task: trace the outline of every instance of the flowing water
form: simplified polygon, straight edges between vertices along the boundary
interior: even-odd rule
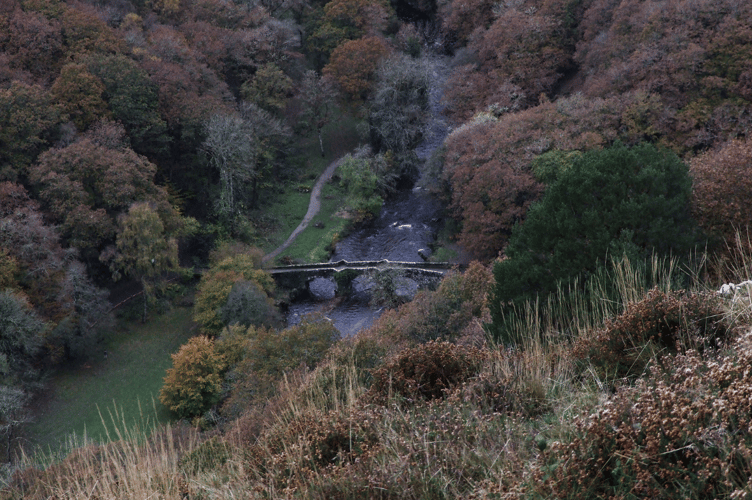
[[[435,239],[442,207],[435,198],[422,191],[419,181],[414,187],[400,191],[386,201],[377,220],[372,224],[354,231],[337,244],[330,261],[348,260],[353,261],[378,260],[386,259],[392,261],[419,262],[430,253],[429,249]],[[312,292],[320,296],[322,300],[305,300],[290,304],[286,319],[290,325],[298,323],[305,314],[321,310],[334,324],[344,337],[369,326],[383,312],[383,308],[369,306],[368,279],[358,279],[353,283],[353,293],[333,303],[329,299],[333,293],[331,282],[317,280],[309,285]],[[448,132],[448,127],[443,117],[441,101],[443,81],[446,74],[446,58],[434,57],[431,61],[432,84],[429,96],[429,114],[426,137],[416,149],[416,153],[423,162],[442,144]]]

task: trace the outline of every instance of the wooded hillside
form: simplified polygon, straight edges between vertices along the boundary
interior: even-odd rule
[[[564,469],[555,469],[564,436],[578,435],[571,449],[585,457],[569,465],[600,480],[606,456],[594,472],[587,468],[593,451],[581,430],[595,404],[587,403],[578,419],[563,409],[580,383],[593,401],[622,383],[668,384],[674,373],[648,371],[660,354],[685,356],[676,366],[713,368],[698,352],[728,342],[747,360],[750,342],[732,336],[751,314],[697,289],[699,280],[748,279],[749,262],[729,249],[750,252],[750,242],[735,238],[752,223],[752,4],[743,0],[4,0],[0,5],[0,430],[9,436],[28,419],[24,409],[49,372],[93,354],[114,321],[108,296],[116,280],[130,280],[143,295],[144,321],[165,278],[193,265],[209,268],[196,288],[194,319],[202,332],[176,355],[163,402],[177,414],[209,426],[203,415],[222,405],[226,434],[199,447],[184,443],[177,447],[181,462],[163,475],[171,498],[188,498],[198,487],[173,481],[230,464],[240,491],[258,488],[270,499],[314,491],[321,497],[367,497],[373,483],[390,498],[432,498],[449,488],[458,495],[517,490],[520,498],[544,497],[547,491],[577,493]],[[436,67],[449,68],[441,94],[451,132],[425,169],[432,191],[446,203],[445,236],[478,262],[400,308],[387,311],[373,328],[351,341],[337,342],[337,331],[321,317],[280,332],[272,279],[262,269],[258,244],[271,223],[264,217],[285,183],[308,189],[298,175],[316,157],[344,158],[338,180],[353,221],[368,224],[397,184],[424,168],[413,150],[426,136],[425,120]],[[56,494],[30,469],[17,475],[9,499],[33,490],[42,499]],[[546,415],[577,423],[549,435],[554,447],[522,437],[543,425]],[[676,259],[690,269],[700,248],[708,259],[694,267],[691,293],[670,289],[690,282],[670,275]],[[751,470],[747,445],[722,457],[746,474]],[[658,309],[672,320],[665,330],[640,323]],[[441,456],[436,447],[460,436],[464,440],[455,457]],[[68,461],[76,466],[110,451],[93,447]],[[725,481],[696,491],[734,492],[733,469]],[[506,446],[496,446],[500,434],[523,450],[505,463]],[[660,456],[692,447],[678,439],[661,444]],[[631,263],[643,282],[620,283]],[[413,422],[423,419],[422,440],[415,449]],[[347,141],[323,132],[347,125]],[[721,424],[712,416],[702,423],[704,433]],[[589,318],[563,318],[556,306]],[[193,452],[221,457],[207,465]],[[51,468],[49,478],[78,476]],[[659,261],[671,270],[658,277]]]

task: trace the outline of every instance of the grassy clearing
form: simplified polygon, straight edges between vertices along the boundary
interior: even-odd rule
[[[126,422],[142,424],[142,419],[164,423],[170,421],[170,415],[157,399],[166,370],[172,365],[170,356],[195,333],[192,324],[190,310],[186,308],[176,308],[143,324],[134,322],[118,325],[103,347],[109,353],[105,360],[103,354],[95,360],[77,367],[62,371],[54,376],[50,383],[52,394],[28,430],[30,443],[43,449],[57,450],[67,442],[72,435],[79,437],[86,435],[95,440],[103,439],[106,435],[100,415],[109,421],[109,414],[119,413]]]
[[[298,262],[320,262],[328,260],[332,243],[336,242],[347,229],[349,220],[338,214],[343,207],[344,190],[335,184],[329,183],[324,186],[322,191],[320,212],[313,219],[305,230],[301,232],[291,246],[280,255],[277,260],[288,258]]]
[[[321,156],[317,137],[311,136],[303,146],[297,162],[300,166],[290,180],[278,187],[273,199],[266,203],[263,213],[254,215],[263,222],[257,221],[257,225],[262,227],[262,237],[258,243],[262,250],[269,253],[285,242],[294,229],[298,226],[308,210],[311,189],[320,175],[329,164],[355,149],[362,141],[357,129],[359,121],[354,116],[342,115],[335,118],[323,131],[323,137],[325,156]],[[333,216],[342,206],[343,192],[336,186],[329,184],[322,190],[321,211],[311,222],[308,229],[298,236],[295,243],[281,256],[286,256],[302,262],[313,262],[325,260],[327,253],[325,248],[337,234],[341,234],[347,224],[347,220]],[[319,221],[326,227],[322,229],[314,227]]]

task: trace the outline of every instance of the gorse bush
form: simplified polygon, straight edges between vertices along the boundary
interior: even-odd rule
[[[692,349],[701,351],[707,347],[716,347],[727,338],[730,328],[725,319],[719,297],[706,293],[681,291],[667,292],[654,288],[639,302],[628,304],[623,313],[608,321],[590,337],[581,336],[576,340],[572,350],[573,356],[585,367],[592,368],[597,376],[603,380],[612,379],[633,378],[642,375],[648,364],[662,356]]]
[[[406,349],[374,371],[372,385],[368,396],[374,400],[384,402],[392,395],[396,395],[408,402],[441,398],[447,395],[449,390],[464,382],[477,373],[484,359],[484,354],[479,348],[460,346],[447,342],[430,342]]]
[[[748,333],[733,345],[733,352],[726,356],[700,356],[695,350],[675,357],[670,373],[655,371],[632,386],[622,388],[594,414],[577,418],[575,438],[568,442],[557,442],[543,454],[530,479],[525,498],[648,498],[663,499],[686,498],[746,498],[752,491],[749,479],[752,475],[752,434],[749,429],[752,412],[752,374],[749,369],[752,358],[752,339]]]

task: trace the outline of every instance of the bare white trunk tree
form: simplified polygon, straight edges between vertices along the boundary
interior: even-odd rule
[[[211,117],[206,125],[206,138],[203,146],[220,175],[220,197],[217,203],[217,210],[222,216],[235,217],[243,207],[241,194],[249,193],[250,204],[254,206],[257,196],[257,182],[266,163],[275,156],[278,146],[276,139],[289,135],[289,131],[281,121],[252,103],[242,103],[239,115],[216,114]]]
[[[0,433],[4,434],[6,450],[6,462],[10,463],[12,459],[13,441],[15,438],[16,432],[20,426],[31,421],[30,414],[26,407],[29,398],[27,393],[20,388],[4,385],[0,385]]]
[[[252,180],[256,174],[256,145],[254,140],[255,132],[249,123],[240,116],[216,114],[211,117],[206,126],[206,138],[204,145],[213,165],[219,170],[220,178],[220,195],[216,208],[221,215],[234,216],[239,208],[237,202],[237,191],[242,184]]]
[[[310,131],[317,131],[321,155],[325,157],[322,134],[323,128],[329,123],[332,118],[338,96],[335,84],[331,79],[324,77],[319,77],[315,70],[310,70],[305,73],[299,92],[299,99],[303,107],[301,117],[306,127]]]

